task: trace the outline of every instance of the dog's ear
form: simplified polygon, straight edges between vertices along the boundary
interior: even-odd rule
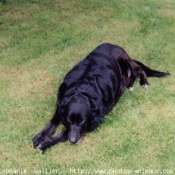
[[[91,122],[90,120],[91,126],[90,125],[91,130],[93,130],[102,122],[104,114],[104,112],[100,104],[100,107],[96,105],[92,108],[91,109]]]
[[[90,104],[91,108],[91,112],[93,117],[100,116],[104,116],[103,111],[102,105],[103,106],[101,103],[102,102],[97,99],[96,100],[90,102],[91,106]]]
[[[94,112],[90,118],[89,119],[91,120],[89,120],[87,128],[88,128],[88,131],[92,131],[96,128],[97,128],[100,123],[102,122],[103,118],[104,117],[100,116],[95,115],[94,117]]]
[[[99,116],[103,116],[103,110],[98,108],[92,108],[91,112],[92,110],[92,116],[94,117]]]
[[[63,111],[60,110],[64,109],[62,107],[66,104],[68,100],[66,99],[68,98],[63,99],[64,97],[65,92],[67,87],[67,84],[66,83],[62,83],[59,88],[59,90],[57,96],[57,104],[59,111],[59,113]]]
[[[60,86],[57,96],[58,98],[57,99],[61,101],[62,100],[67,87],[67,84],[66,83],[62,83]]]

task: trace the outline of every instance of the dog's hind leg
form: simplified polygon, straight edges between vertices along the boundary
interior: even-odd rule
[[[39,152],[44,153],[44,152],[47,148],[51,148],[50,147],[55,145],[56,144],[60,142],[64,142],[64,141],[68,140],[68,131],[66,130],[64,131],[61,132],[61,133],[54,137],[51,137],[47,139],[38,145],[40,146],[36,147],[38,148]]]
[[[53,134],[60,122],[59,116],[58,109],[57,109],[52,119],[45,127],[45,128],[34,137],[33,136],[32,140],[34,147],[36,147],[42,142],[46,139],[48,138]]]
[[[129,84],[129,89],[132,89],[133,87],[134,82],[138,77],[140,80],[140,85],[145,88],[148,87],[149,83],[148,84],[147,76],[145,72],[142,67],[132,60],[133,61],[129,61],[129,68],[130,70],[128,71],[132,72],[127,75],[131,75],[127,77],[130,79]]]
[[[142,70],[138,72],[138,75],[140,79],[140,84],[143,88],[147,88],[149,84],[147,78],[146,73]]]

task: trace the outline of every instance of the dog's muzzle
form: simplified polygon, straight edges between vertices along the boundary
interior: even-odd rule
[[[68,138],[71,143],[74,144],[81,140],[81,127],[76,125],[77,124],[74,124],[70,126],[69,137],[70,138]]]

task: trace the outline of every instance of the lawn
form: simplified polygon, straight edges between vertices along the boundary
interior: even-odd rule
[[[54,0],[50,1],[40,0],[9,0],[4,4],[1,0],[0,5],[0,129],[0,174],[62,174],[143,174],[175,174],[175,68],[175,41],[175,0],[160,1],[150,0],[87,0]],[[77,62],[81,60],[98,45],[104,42],[108,42],[122,46],[132,58],[140,61],[148,66],[161,71],[168,71],[172,75],[162,78],[149,78],[150,85],[148,89],[143,89],[136,81],[134,91],[126,91],[113,110],[106,116],[102,125],[95,131],[87,134],[83,141],[75,146],[67,142],[57,145],[42,154],[32,147],[31,138],[45,126],[51,118],[55,109],[57,90],[65,75]],[[62,130],[64,126],[60,126],[58,131]]]

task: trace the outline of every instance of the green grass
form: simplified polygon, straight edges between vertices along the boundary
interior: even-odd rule
[[[174,171],[175,163],[175,112],[174,108],[175,100],[175,58],[175,47],[174,43],[175,33],[175,0],[159,1],[151,0],[147,1],[143,0],[112,0],[108,1],[104,0],[55,0],[51,1],[39,0],[7,0],[6,6],[0,3],[0,126],[1,130],[0,137],[0,174],[4,170],[26,169],[29,174],[46,174],[46,168],[54,174],[70,174],[74,172],[88,174],[84,171],[97,170],[161,170],[168,169]],[[50,149],[43,155],[39,154],[33,147],[30,139],[45,126],[54,113],[55,107],[57,90],[64,76],[77,62],[81,60],[98,45],[104,42],[108,42],[122,46],[128,52],[131,57],[140,61],[155,69],[171,72],[171,76],[159,79],[153,78],[148,79],[151,85],[148,89],[143,89],[135,82],[135,90],[131,92],[127,90],[113,110],[105,119],[102,125],[95,131],[87,134],[84,140],[79,145],[70,145],[67,141]],[[64,127],[60,125],[58,132]],[[100,174],[95,171],[91,174]]]

